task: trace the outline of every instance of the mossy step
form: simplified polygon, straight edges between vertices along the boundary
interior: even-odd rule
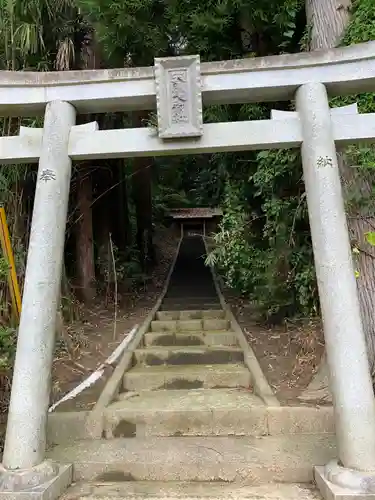
[[[170,332],[154,332],[145,334],[144,339],[145,346],[197,346],[201,345],[216,346],[238,346],[238,338],[234,332],[220,331],[204,331],[200,332],[180,332],[176,333]]]
[[[170,498],[192,500],[204,499],[209,500],[220,499],[273,500],[319,500],[320,496],[312,485],[276,483],[271,483],[254,486],[236,485],[232,483],[218,481],[212,482],[183,482],[145,481],[125,481],[127,482],[91,483],[75,483],[59,500],[91,500],[142,499],[151,498],[157,500]]]
[[[202,365],[147,366],[137,365],[129,371],[124,374],[123,383],[124,390],[133,391],[167,389],[172,390],[205,388],[221,388],[242,387],[249,388],[251,384],[251,375],[248,369],[244,365],[238,364],[220,364],[210,365],[200,364]]]
[[[192,310],[170,311],[158,311],[156,314],[156,319],[161,321],[178,320],[184,320],[207,319],[225,319],[225,311],[215,309],[217,310]]]
[[[106,438],[141,436],[198,436],[255,435],[260,436],[268,433],[266,408],[261,399],[244,388],[236,389],[205,389],[170,391],[166,390],[156,391],[144,391],[137,393],[123,393],[117,402],[111,404],[104,412],[104,429]]]
[[[152,366],[157,365],[215,364],[232,363],[236,363],[243,362],[244,356],[242,349],[234,347],[222,347],[218,346],[210,348],[197,346],[181,347],[150,347],[143,349],[138,349],[134,351],[135,358],[138,363]]]
[[[170,303],[173,304],[181,304],[180,310],[186,310],[184,306],[186,304],[193,304],[195,303],[201,305],[196,308],[197,310],[204,309],[208,309],[205,304],[211,304],[220,305],[220,300],[216,297],[200,297],[198,296],[190,297],[185,294],[181,296],[166,296],[163,300],[162,305],[166,305]],[[168,309],[163,309],[166,310]]]
[[[213,298],[209,299],[192,298],[184,297],[179,298],[165,298],[162,303],[160,310],[163,311],[170,311],[195,310],[207,310],[209,309],[222,310],[222,307],[218,299]],[[167,309],[170,305],[171,309]]]
[[[151,331],[156,332],[170,331],[174,332],[179,331],[190,331],[213,330],[228,330],[230,327],[230,322],[225,319],[192,319],[190,320],[169,320],[163,321],[159,320],[155,320],[151,322]]]
[[[74,481],[92,481],[103,482],[130,481],[218,481],[244,483],[257,485],[267,482],[301,483],[313,481],[313,466],[326,463],[337,456],[334,434],[330,435],[305,434],[293,436],[289,435],[257,437],[170,437],[122,438],[107,440],[80,441],[66,445],[58,445],[48,451],[46,457],[59,463],[74,463]]]
[[[193,310],[191,311],[200,310],[222,310],[220,303],[210,302],[211,303],[205,302],[195,302],[179,301],[177,302],[173,301],[169,302],[165,303],[162,303],[161,308],[160,306],[160,311],[170,311]]]

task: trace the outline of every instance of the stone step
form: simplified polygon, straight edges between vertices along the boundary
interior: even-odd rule
[[[218,301],[218,296],[214,290],[200,290],[199,286],[192,289],[193,290],[188,290],[185,288],[181,290],[174,289],[170,287],[169,288],[166,295],[165,294],[164,300],[179,298],[185,298],[191,300],[197,299],[202,300],[209,300]]]
[[[185,296],[178,297],[166,296],[163,300],[163,304],[173,303],[177,303],[177,302],[182,304],[182,306],[180,310],[187,310],[184,308],[184,304],[187,303],[191,304],[192,303],[197,302],[201,304],[212,303],[216,304],[220,304],[218,297],[196,297],[198,296],[191,297],[184,295]],[[207,307],[203,307],[203,309],[207,309]],[[200,310],[199,306],[197,309]]]
[[[136,366],[124,374],[123,384],[124,390],[131,391],[151,390],[160,389],[176,389],[221,388],[242,387],[249,388],[251,384],[251,375],[248,369],[244,365],[236,364],[225,364],[203,365],[147,366]]]
[[[158,365],[174,365],[213,364],[238,363],[244,362],[244,355],[242,349],[234,347],[226,347],[216,346],[211,348],[199,346],[181,347],[150,347],[143,349],[138,349],[134,351],[135,359],[139,363],[151,366]]]
[[[313,466],[325,464],[337,455],[334,435],[311,435],[251,437],[201,437],[123,438],[108,440],[79,441],[68,445],[58,445],[48,451],[47,457],[61,463],[74,463],[74,481],[96,481],[100,482],[131,481],[204,481],[245,482],[249,485],[275,481],[291,483],[311,482],[313,478]]]
[[[186,301],[191,302],[198,302],[202,303],[207,302],[213,302],[215,303],[220,302],[218,297],[216,294],[204,293],[192,293],[190,294],[184,291],[180,293],[169,293],[165,296],[164,301],[168,302],[169,301],[179,301],[183,303]],[[183,310],[184,308],[180,309]]]
[[[170,285],[166,295],[166,297],[173,297],[177,296],[184,297],[206,297],[217,298],[216,290],[213,284],[209,286],[196,283],[192,286],[187,286],[186,284],[183,286]],[[192,279],[190,276],[190,280]]]
[[[206,331],[200,332],[180,332],[176,333],[168,332],[161,332],[145,333],[144,338],[145,346],[197,346],[201,345],[216,346],[234,346],[238,345],[238,338],[234,332],[220,331]]]
[[[181,300],[177,301],[169,301],[165,303],[163,302],[160,309],[162,311],[170,311],[191,310],[211,310],[215,309],[218,310],[222,310],[222,305],[218,302],[209,302],[205,301],[199,302],[191,302]]]
[[[202,319],[180,320],[167,320],[163,321],[159,320],[155,320],[151,322],[151,331],[156,332],[170,331],[174,332],[179,331],[190,331],[213,330],[228,330],[230,327],[230,322],[225,319]]]
[[[174,302],[174,303],[178,302],[182,304],[181,310],[185,310],[184,309],[183,305],[185,302],[190,303],[198,302],[199,303],[220,303],[220,302],[217,296],[206,296],[208,295],[200,296],[198,295],[190,296],[186,294],[182,294],[180,295],[168,295],[163,299],[163,303]]]
[[[208,499],[228,498],[233,499],[272,500],[317,500],[321,498],[317,491],[309,484],[298,484],[270,483],[257,486],[236,485],[232,483],[220,482],[170,482],[148,481],[125,481],[127,482],[91,483],[76,483],[59,499],[64,500],[86,500],[135,499],[152,499],[156,500],[170,498],[176,499],[180,498],[197,500],[201,498]]]
[[[197,310],[165,311],[158,311],[156,314],[156,319],[161,321],[180,320],[208,319],[225,319],[225,311],[216,309],[214,310]]]
[[[105,436],[108,440],[115,437],[174,436],[226,436],[231,435],[260,436],[268,433],[266,408],[261,399],[245,389],[198,389],[173,391],[164,390],[158,391],[144,391],[137,393],[124,393],[120,396],[120,400],[107,407],[104,412],[104,424]]]

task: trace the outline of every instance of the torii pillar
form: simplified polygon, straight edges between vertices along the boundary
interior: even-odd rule
[[[0,467],[0,500],[11,500],[19,498],[31,498],[35,500],[56,499],[72,481],[72,466],[56,464],[45,459],[47,422],[47,418],[50,395],[50,384],[55,336],[56,316],[60,293],[62,265],[71,174],[71,160],[68,154],[68,144],[71,128],[75,125],[76,115],[74,107],[67,102],[55,101],[46,105],[43,134],[28,254],[21,316],[20,323],[4,452],[3,463]]]
[[[375,403],[360,310],[343,199],[326,87],[320,83],[310,83],[299,87],[296,96],[296,105],[301,123],[303,139],[301,151],[317,280],[321,306],[327,356],[333,400],[338,453],[338,460],[331,462],[324,467],[315,467],[315,479],[323,495],[328,498],[369,495],[375,496]]]

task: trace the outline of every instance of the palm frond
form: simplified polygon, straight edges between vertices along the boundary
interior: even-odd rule
[[[58,44],[58,48],[56,57],[55,66],[57,70],[69,70],[75,59],[75,50],[74,43],[72,39],[67,37]]]

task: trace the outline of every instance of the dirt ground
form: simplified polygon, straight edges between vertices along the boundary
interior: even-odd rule
[[[157,264],[152,273],[142,287],[139,287],[119,296],[117,306],[111,301],[100,298],[90,307],[82,308],[79,320],[64,328],[64,333],[57,344],[53,366],[51,403],[55,403],[84,380],[107,359],[126,336],[136,325],[140,325],[154,306],[162,290],[178,244],[178,238],[167,230],[161,230],[154,239],[157,255]],[[112,370],[106,370],[105,376],[90,388],[85,390],[77,397],[61,404],[57,407],[56,411],[90,410],[94,405]]]
[[[294,322],[285,320],[282,325],[268,328],[254,321],[254,306],[245,300],[238,297],[229,291],[224,289],[224,295],[236,318],[245,333],[267,379],[278,398],[284,404],[304,404],[297,398],[310,382],[319,364],[324,348],[323,334],[320,320],[309,320]]]

